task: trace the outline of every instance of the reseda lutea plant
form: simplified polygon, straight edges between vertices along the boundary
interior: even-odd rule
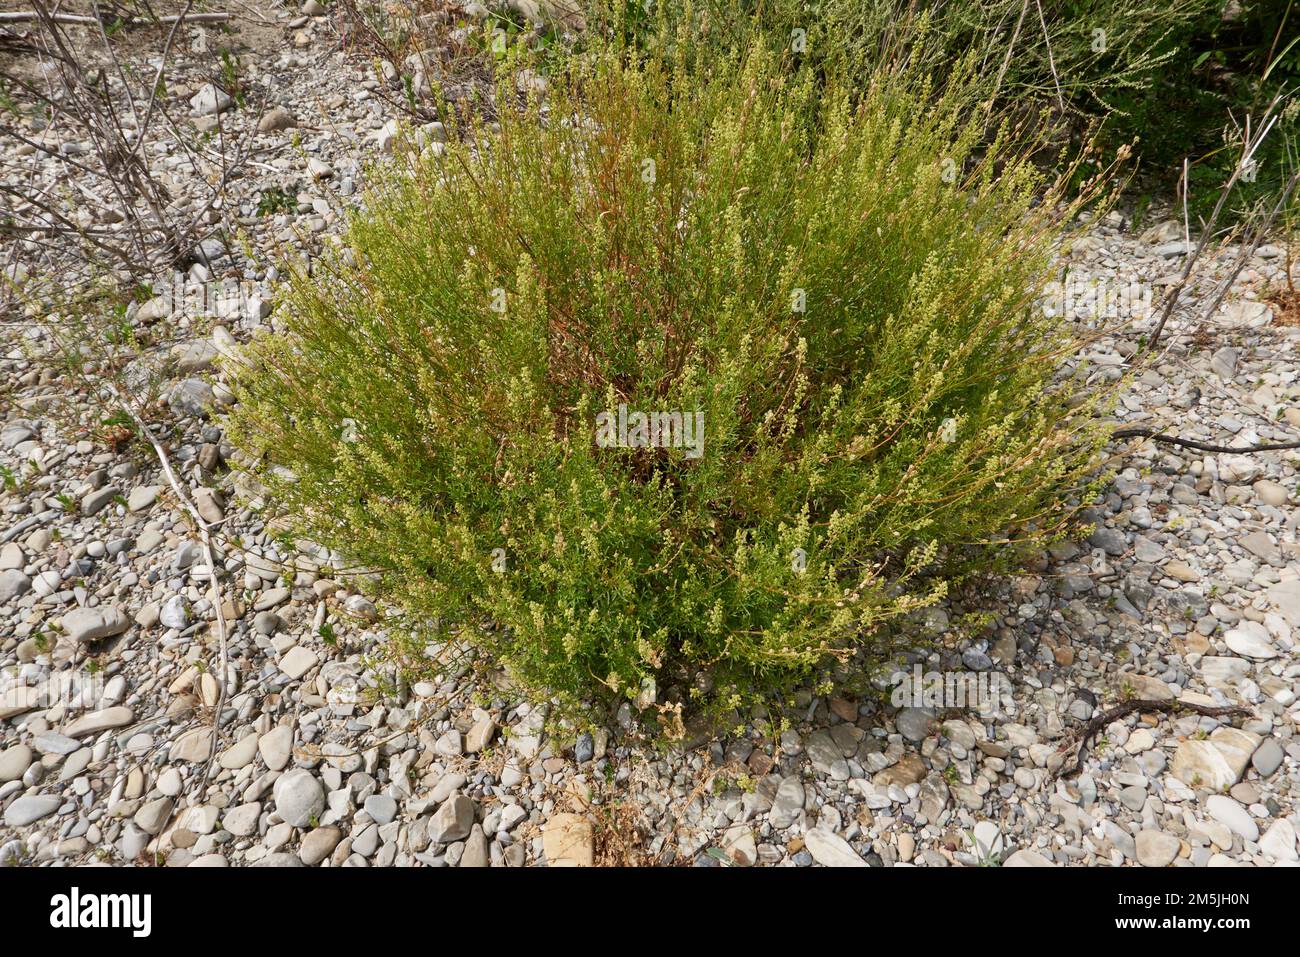
[[[884,665],[899,641],[915,644],[906,617],[943,597],[957,567],[980,567],[1009,542],[1032,543],[1056,532],[1091,468],[1102,434],[1089,408],[1050,383],[1073,344],[1061,320],[1033,307],[1064,219],[1074,212],[1028,162],[1022,139],[987,132],[985,110],[969,108],[961,70],[937,93],[922,78],[881,71],[864,87],[793,71],[772,55],[758,51],[703,78],[617,53],[591,55],[521,109],[505,81],[494,128],[471,121],[442,153],[408,154],[378,182],[350,229],[350,249],[294,276],[282,295],[283,334],[255,343],[239,376],[233,435],[262,466],[261,479],[296,530],[378,572],[378,595],[484,651],[525,687],[570,705],[625,699],[675,720],[693,708],[723,711],[794,687],[851,660]]]

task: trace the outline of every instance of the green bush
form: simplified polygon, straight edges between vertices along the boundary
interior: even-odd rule
[[[689,79],[676,68],[597,52],[520,110],[504,82],[495,127],[477,124],[441,151],[405,152],[350,226],[350,248],[293,277],[282,297],[283,334],[258,341],[238,377],[233,431],[296,531],[378,571],[377,595],[401,605],[414,621],[455,633],[506,666],[520,684],[568,703],[638,697],[675,713],[680,705],[725,709],[817,678],[858,654],[879,663],[909,636],[903,619],[944,595],[952,577],[1005,553],[1006,542],[1040,542],[1067,518],[1066,496],[1092,468],[1100,436],[1094,417],[1051,378],[1072,345],[1065,329],[1033,305],[1061,227],[1060,195],[1027,160],[1023,140],[1006,131],[986,138],[985,113],[968,109],[968,73],[936,92],[919,78],[881,73],[849,101],[848,84],[795,71],[765,52]],[[701,416],[679,446],[606,447],[596,433],[621,404],[629,412]]]
[[[1300,75],[1300,43],[1295,42],[1300,5],[1269,0],[1244,0],[1225,15],[1225,0],[1046,0],[1016,0],[655,0],[648,13],[641,0],[589,0],[589,20],[599,32],[616,31],[643,47],[679,50],[706,67],[719,52],[747,45],[760,32],[784,48],[801,46],[803,62],[848,63],[861,72],[901,57],[938,74],[974,50],[979,58],[978,91],[1011,108],[1036,110],[1047,104],[1063,114],[1077,144],[1091,143],[1093,129],[1111,149],[1134,142],[1148,179],[1163,189],[1180,179],[1184,159],[1190,159],[1193,212],[1207,216],[1241,156],[1241,129],[1250,115],[1257,125],[1272,96],[1295,89]],[[1263,146],[1255,180],[1241,183],[1231,208],[1238,212],[1275,193],[1297,163],[1285,140],[1296,138],[1294,113]],[[1086,157],[1078,169],[1087,177],[1097,173]]]
[[[1217,26],[1224,0],[1187,0],[1174,4],[1152,0],[1042,0],[1041,7],[1032,0],[743,0],[656,0],[648,12],[641,0],[590,0],[590,22],[617,30],[640,45],[683,47],[706,60],[729,49],[744,48],[762,34],[814,61],[846,61],[868,69],[901,53],[928,70],[944,70],[974,50],[981,64],[976,79],[1008,100],[1063,104],[1072,115],[1096,118],[1123,111],[1117,100],[1150,91],[1195,38]]]

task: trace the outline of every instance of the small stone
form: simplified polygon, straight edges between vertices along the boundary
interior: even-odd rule
[[[134,716],[132,709],[124,706],[115,706],[87,714],[75,720],[65,728],[65,733],[70,737],[74,738],[97,734],[105,730],[122,727],[132,723]]]
[[[62,587],[62,577],[58,571],[51,569],[37,574],[32,581],[32,588],[38,598],[48,598]]]
[[[1130,735],[1129,739],[1124,745],[1124,749],[1127,753],[1135,755],[1150,750],[1155,744],[1155,735],[1147,728],[1137,728]]]
[[[925,778],[928,771],[921,756],[915,753],[909,753],[900,758],[898,762],[878,773],[873,779],[873,783],[880,787],[887,788],[892,785],[905,788],[909,785],[918,784]]]
[[[1262,740],[1260,735],[1241,729],[1229,727],[1220,727],[1211,734],[1210,743],[1220,752],[1234,776],[1234,783],[1242,777],[1254,752]]]
[[[914,856],[916,843],[914,837],[909,833],[905,832],[899,835],[897,842],[897,847],[899,860],[904,863],[910,862]]]
[[[15,423],[0,429],[0,447],[14,449],[21,443],[35,438],[36,434],[32,429],[21,423]]]
[[[1136,786],[1127,786],[1120,790],[1118,797],[1121,803],[1135,813],[1140,812],[1145,805],[1148,794],[1144,788]]]
[[[229,863],[223,855],[215,853],[200,856],[191,861],[187,866],[193,868],[203,868],[214,867],[221,868],[228,867]]]
[[[1171,765],[1171,772],[1175,778],[1192,788],[1206,788],[1216,791],[1225,790],[1235,783],[1238,777],[1229,766],[1222,753],[1207,740],[1188,740],[1181,743],[1175,753]]]
[[[497,730],[497,725],[491,716],[485,716],[475,723],[467,734],[464,741],[464,748],[467,753],[478,753],[490,744]]]
[[[17,569],[10,569],[0,573],[0,604],[5,604],[27,593],[31,587],[31,579],[21,571]]]
[[[202,418],[208,414],[207,410],[216,399],[212,386],[200,379],[185,379],[178,383],[168,395],[168,405],[179,414]]]
[[[165,797],[154,800],[146,804],[137,811],[133,818],[135,825],[143,832],[150,835],[156,835],[163,829],[171,815],[174,804],[172,798]]]
[[[254,611],[260,611],[270,609],[282,604],[291,597],[291,590],[282,586],[264,591],[254,604]]]
[[[1211,816],[1247,841],[1256,841],[1260,838],[1258,828],[1248,811],[1234,799],[1223,795],[1212,795],[1206,801],[1206,808]]]
[[[1251,759],[1252,764],[1261,777],[1267,778],[1273,775],[1281,765],[1284,755],[1283,749],[1275,738],[1270,737],[1264,741],[1254,753]]]
[[[472,827],[469,835],[465,843],[465,847],[458,866],[479,868],[488,867],[490,863],[488,842],[482,827],[476,823]]]
[[[752,866],[756,861],[758,856],[756,839],[753,831],[748,825],[738,824],[726,830],[723,834],[720,842],[722,850],[735,865],[745,867]]]
[[[1300,855],[1297,854],[1297,835],[1294,827],[1289,820],[1283,818],[1275,821],[1264,834],[1259,843],[1260,851],[1278,861],[1293,862],[1300,860]]]
[[[1260,795],[1254,784],[1242,781],[1233,786],[1229,791],[1229,795],[1238,801],[1243,805],[1248,806],[1260,802]]]
[[[234,100],[227,94],[210,83],[204,85],[190,100],[190,105],[195,114],[202,116],[216,115],[229,110],[234,104]]]
[[[227,811],[222,818],[222,827],[231,834],[242,837],[250,836],[257,831],[261,808],[260,802],[253,802],[238,806]]]
[[[1165,549],[1158,543],[1144,537],[1140,537],[1135,541],[1134,556],[1138,561],[1150,564],[1157,564],[1163,561],[1167,556]]]
[[[123,611],[116,606],[102,606],[94,608],[77,608],[64,615],[62,619],[62,626],[70,641],[78,643],[85,643],[111,637],[126,631],[131,623]]]
[[[986,860],[1000,856],[1004,848],[1004,842],[1001,829],[996,822],[986,820],[977,822],[973,829],[974,847],[975,854],[982,860]]]
[[[1156,829],[1143,829],[1137,834],[1136,841],[1137,860],[1140,864],[1147,867],[1167,867],[1177,858],[1181,844],[1177,837]]]
[[[819,731],[810,736],[805,743],[805,750],[817,773],[831,778],[836,781],[847,781],[850,776],[850,770],[839,746],[827,731]]]
[[[366,621],[373,621],[377,619],[378,613],[376,606],[363,595],[350,595],[344,603],[344,609],[348,614]]]
[[[157,499],[161,488],[157,486],[141,486],[132,489],[127,498],[127,510],[133,513],[144,511],[151,507]]]
[[[804,838],[806,848],[817,863],[827,867],[864,867],[869,866],[842,837],[820,828],[815,828],[807,832]]]
[[[289,111],[279,107],[275,107],[265,113],[258,122],[258,133],[270,133],[298,127],[297,119]]]
[[[1293,627],[1300,627],[1300,579],[1294,579],[1273,584],[1268,590],[1268,598],[1281,616]]]
[[[1250,672],[1250,662],[1236,657],[1207,655],[1201,659],[1200,668],[1203,679],[1210,687],[1230,691]]]
[[[288,763],[291,756],[294,731],[292,726],[280,725],[258,738],[257,746],[264,762],[270,771],[281,771]]]
[[[594,832],[591,822],[581,815],[563,813],[554,815],[543,826],[543,852],[550,866],[594,866]]]
[[[282,820],[295,827],[308,827],[324,808],[325,802],[324,790],[314,775],[303,769],[296,769],[285,774],[276,780],[273,790],[276,811]]]
[[[220,689],[215,677],[209,672],[204,672],[199,675],[196,683],[200,701],[204,707],[212,708],[216,706],[220,696]]]
[[[9,542],[0,548],[0,571],[15,570],[20,570],[26,565],[26,557],[21,547],[15,542]],[[8,599],[0,598],[2,602]]]
[[[1223,381],[1231,381],[1235,375],[1239,358],[1238,350],[1230,346],[1224,346],[1217,350],[1213,355],[1210,361],[1211,368]]]
[[[829,700],[830,711],[843,721],[852,722],[856,722],[858,715],[858,709],[856,704],[844,698],[836,696],[832,696]]]
[[[33,760],[33,752],[26,744],[15,744],[0,752],[0,784],[4,784],[21,779],[23,775],[32,764]]]
[[[364,809],[377,824],[384,825],[390,823],[397,815],[397,804],[393,798],[385,794],[375,794],[367,798],[364,803]]]
[[[211,729],[201,727],[188,730],[174,740],[169,751],[169,761],[185,761],[191,763],[203,763],[207,761],[211,751]]]
[[[189,610],[187,600],[182,595],[174,595],[163,604],[160,611],[159,620],[164,627],[181,631],[189,626]]]
[[[450,843],[467,837],[474,822],[476,808],[472,799],[459,794],[450,797],[429,820],[427,831],[430,841],[436,844]]]
[[[25,795],[18,798],[5,809],[4,822],[7,827],[25,827],[55,812],[62,803],[58,796],[50,795]]]
[[[218,757],[218,765],[228,770],[239,770],[252,763],[257,753],[258,736],[255,732],[246,735],[238,742],[223,752]]]
[[[402,128],[396,119],[385,122],[376,135],[376,143],[380,151],[385,154],[392,154],[398,144]]]
[[[1105,525],[1096,529],[1089,538],[1089,544],[1105,551],[1108,555],[1115,556],[1123,555],[1128,547],[1126,538],[1123,532]]]
[[[50,730],[46,730],[37,734],[33,739],[32,743],[35,750],[43,754],[68,755],[78,750],[81,746],[79,742],[72,738]]]
[[[935,712],[928,708],[915,708],[910,707],[901,709],[895,719],[895,724],[899,731],[904,737],[913,742],[921,742],[930,733],[936,717]]]
[[[942,726],[942,733],[952,743],[968,751],[976,748],[976,736],[970,725],[965,721],[953,719],[945,722]]]
[[[332,853],[340,841],[342,834],[341,829],[334,827],[319,827],[310,831],[303,837],[298,855],[304,864],[312,866],[321,862]]]
[[[202,554],[202,547],[198,542],[191,540],[184,540],[176,549],[171,558],[171,567],[173,571],[183,571],[191,567]]]
[[[283,656],[280,663],[281,670],[291,679],[296,680],[301,678],[310,670],[318,664],[319,660],[318,656],[309,649],[300,646],[296,646]]]
[[[802,781],[795,775],[790,775],[782,780],[776,791],[769,814],[769,820],[773,828],[782,830],[790,827],[803,809],[805,801],[805,791]]]
[[[1260,327],[1268,325],[1272,319],[1272,312],[1268,304],[1255,300],[1240,300],[1230,303],[1226,303],[1221,307],[1222,321],[1229,325],[1234,326]]]
[[[1200,582],[1202,575],[1185,562],[1176,559],[1165,564],[1162,569],[1165,574],[1179,581],[1190,583]]]
[[[1029,849],[1021,849],[1009,856],[1003,863],[1003,867],[1052,867],[1056,866],[1037,852]]]
[[[209,488],[202,487],[194,490],[193,497],[196,510],[205,521],[215,524],[224,520],[224,502],[219,493]]]
[[[205,372],[212,368],[213,363],[220,354],[214,344],[208,340],[195,340],[178,345],[173,349],[172,354],[177,370],[182,373],[189,374]]]
[[[462,736],[459,731],[453,728],[441,735],[434,743],[434,749],[435,753],[445,757],[459,757],[463,752]]]
[[[1260,480],[1255,482],[1253,488],[1257,496],[1263,504],[1282,509],[1287,503],[1288,495],[1286,488],[1278,483],[1267,480]]]
[[[174,797],[181,793],[183,786],[183,780],[179,772],[176,768],[169,767],[160,774],[157,781],[157,788],[163,794],[170,797]]]
[[[305,865],[297,855],[289,853],[274,853],[268,855],[255,863],[253,866],[258,867],[301,867]]]
[[[82,499],[81,508],[83,514],[89,516],[96,515],[121,494],[115,487],[109,486],[91,492]]]
[[[268,827],[263,837],[262,844],[271,852],[279,851],[292,840],[294,828],[286,823],[282,822]]]
[[[1122,675],[1122,681],[1132,689],[1136,697],[1140,699],[1160,701],[1172,700],[1174,695],[1168,684],[1154,676],[1133,673]]]
[[[1263,625],[1253,621],[1246,620],[1241,622],[1237,627],[1230,630],[1224,635],[1224,641],[1235,654],[1258,660],[1267,660],[1277,657],[1280,653],[1273,646]]]
[[[1258,531],[1240,537],[1237,541],[1240,546],[1256,557],[1271,564],[1281,564],[1282,558],[1280,551],[1268,534],[1262,531]]]

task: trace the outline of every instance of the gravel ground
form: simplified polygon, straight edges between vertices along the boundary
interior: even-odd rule
[[[1058,544],[1015,577],[993,580],[917,621],[937,646],[904,666],[999,677],[1001,692],[988,709],[894,706],[873,693],[852,699],[801,694],[793,722],[773,740],[768,714],[755,712],[742,734],[663,752],[642,745],[626,709],[606,732],[576,735],[513,695],[504,677],[465,668],[407,686],[379,652],[394,615],[357,593],[343,557],[283,539],[259,512],[257,489],[237,486],[218,412],[230,400],[219,365],[243,340],[275,327],[272,260],[291,252],[309,257],[339,234],[341,209],[357,199],[367,166],[394,149],[395,118],[368,66],[342,59],[323,19],[269,10],[278,27],[251,74],[273,97],[274,121],[233,109],[220,115],[228,137],[253,136],[252,174],[231,185],[247,244],[215,245],[194,279],[248,278],[256,293],[208,322],[181,314],[161,298],[129,314],[138,328],[164,327],[173,339],[151,416],[204,520],[217,524],[228,663],[222,675],[207,563],[193,524],[146,444],[115,442],[106,407],[49,362],[55,343],[41,325],[6,324],[0,344],[0,466],[0,861],[58,865],[146,863],[174,866],[509,866],[638,862],[798,866],[1272,866],[1296,864],[1300,760],[1297,639],[1300,605],[1296,451],[1216,455],[1134,439],[1113,444],[1115,475],[1089,514],[1096,528],[1086,540]],[[1280,324],[1262,297],[1283,279],[1281,250],[1262,247],[1208,322],[1193,308],[1174,314],[1157,358],[1130,380],[1114,412],[1124,423],[1235,446],[1293,440],[1300,423],[1296,328]],[[1063,264],[1114,289],[1162,289],[1181,272],[1184,250],[1178,224],[1150,220],[1138,231],[1115,214],[1085,226]],[[1133,697],[1212,707],[1242,706],[1244,716],[1135,712],[1103,726],[1076,776],[1066,776],[1081,727],[1101,711]],[[1108,324],[1086,351],[1091,380],[1120,379],[1151,318]],[[159,157],[176,192],[198,198],[202,186],[183,156]],[[1236,256],[1223,249],[1185,300],[1194,308]],[[201,83],[169,90],[205,126]],[[953,625],[972,611],[988,616],[976,632]],[[274,213],[262,201],[274,188],[290,199]],[[1066,306],[1089,325],[1087,297]]]

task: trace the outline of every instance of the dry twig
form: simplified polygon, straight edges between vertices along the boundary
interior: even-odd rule
[[[1185,711],[1212,717],[1243,716],[1250,713],[1247,709],[1235,706],[1213,707],[1174,700],[1162,701],[1147,699],[1134,699],[1095,715],[1084,727],[1078,738],[1076,764],[1072,767],[1058,772],[1059,777],[1073,777],[1082,772],[1087,755],[1087,749],[1092,739],[1104,728],[1112,722],[1135,712],[1172,714]],[[1068,751],[1068,747],[1063,747],[1061,751]]]
[[[154,435],[133,403],[110,380],[102,383],[123,411],[132,419],[142,437],[148,441],[157,456],[164,475],[181,505],[193,522],[198,531],[209,573],[209,591],[217,626],[220,666],[218,685],[218,699],[213,717],[210,750],[204,773],[204,780],[209,780],[218,748],[221,716],[227,696],[228,666],[228,639],[218,572],[213,545],[213,526],[199,512],[191,497],[188,489],[178,478],[172,466],[167,451]]]
[[[1148,438],[1154,442],[1213,453],[1222,453],[1239,454],[1288,450],[1300,448],[1300,441],[1281,443],[1268,443],[1239,447],[1225,446],[1167,435],[1158,430],[1143,428],[1132,428],[1115,431],[1110,438],[1117,440],[1136,437]]]

